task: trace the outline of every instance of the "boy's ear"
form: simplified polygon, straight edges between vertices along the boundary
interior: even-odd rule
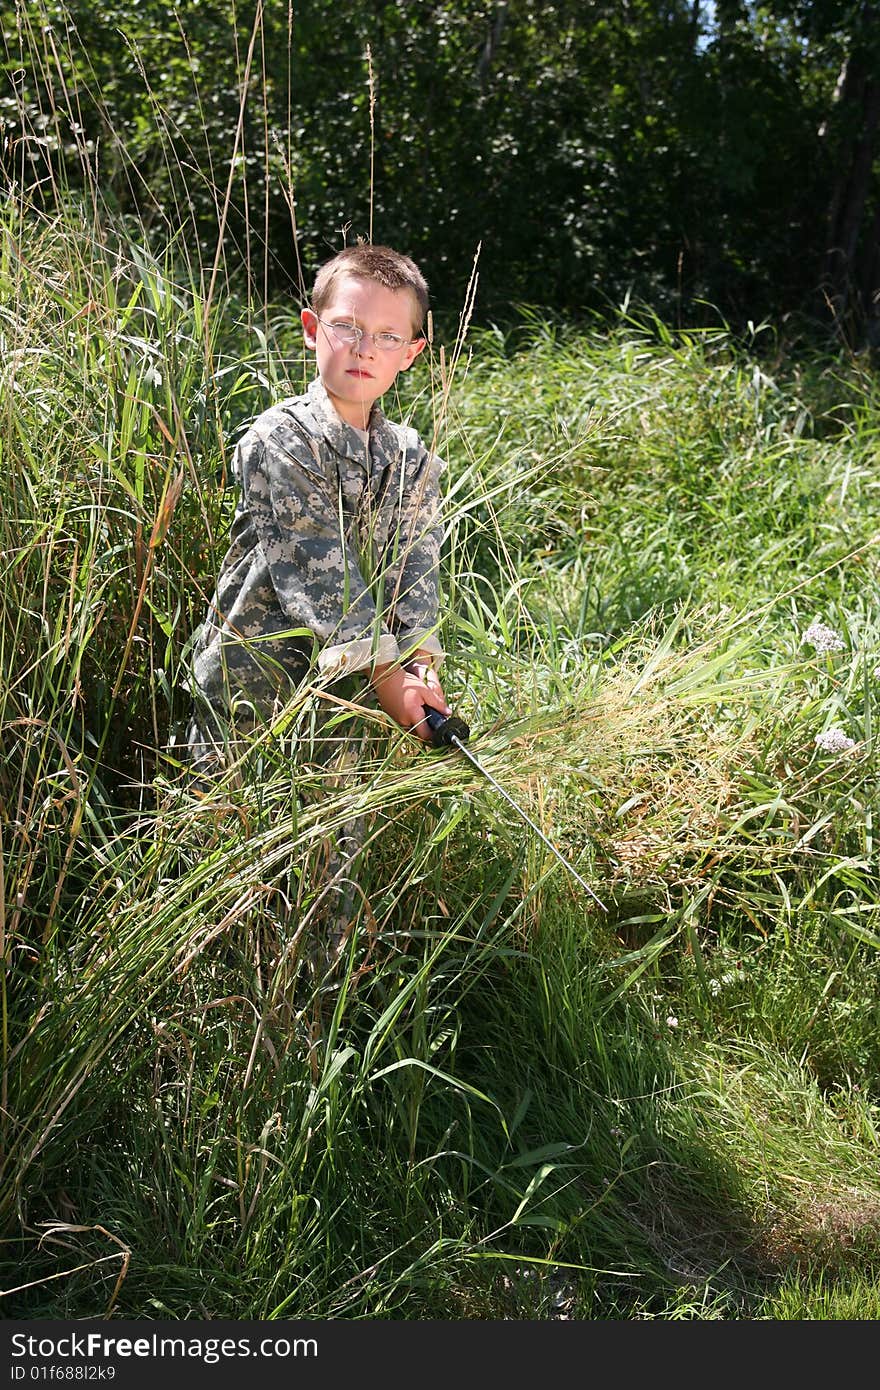
[[[401,364],[401,370],[407,370],[418,355],[423,351],[427,344],[427,338],[421,337],[414,342],[410,343],[407,347],[405,356]]]
[[[315,349],[316,345],[316,337],[318,322],[317,316],[313,310],[307,308],[302,310],[301,315],[301,321],[303,328],[305,346],[309,349]]]

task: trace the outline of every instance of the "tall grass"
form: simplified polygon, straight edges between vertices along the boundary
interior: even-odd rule
[[[677,334],[626,307],[614,323],[574,330],[526,310],[516,334],[471,328],[406,379],[388,413],[409,413],[448,460],[444,627],[451,697],[473,728],[473,750],[593,883],[604,910],[575,884],[463,760],[426,753],[371,711],[336,705],[337,729],[368,728],[358,772],[332,785],[290,761],[290,739],[307,728],[321,694],[304,687],[278,722],[206,790],[190,783],[180,753],[189,644],[214,582],[234,501],[226,469],[236,435],[262,407],[307,380],[290,306],[256,306],[187,258],[73,198],[41,213],[15,190],[0,230],[0,405],[2,929],[2,1180],[4,1311],[14,1316],[774,1318],[876,1315],[878,878],[875,839],[878,501],[876,384],[861,361],[788,355],[766,327],[744,345],[724,329]],[[352,928],[335,969],[314,949],[326,890],[326,834],[359,813],[372,825]],[[821,652],[804,636],[821,619],[840,639]],[[839,753],[815,739],[839,728]]]

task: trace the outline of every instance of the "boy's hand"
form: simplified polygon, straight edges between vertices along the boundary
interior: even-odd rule
[[[403,667],[395,663],[374,667],[372,682],[378,700],[383,710],[405,729],[416,734],[423,742],[430,743],[433,735],[427,724],[423,706],[429,705],[448,717],[452,712],[446,700],[437,676],[429,662],[420,661],[418,654]]]

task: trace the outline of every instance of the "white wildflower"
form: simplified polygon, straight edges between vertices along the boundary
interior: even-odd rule
[[[666,1024],[670,1029],[674,1029],[678,1027],[679,1021],[677,1017],[673,1015],[669,1015],[666,1019]]]
[[[815,622],[808,627],[803,634],[801,642],[812,645],[818,654],[841,650],[845,648],[845,644],[841,637],[831,628],[819,622]]]
[[[722,984],[720,980],[716,979],[712,979],[709,983],[709,991],[714,996],[718,996],[722,990]]]
[[[816,746],[822,751],[830,753],[844,753],[855,747],[855,740],[846,735],[841,728],[835,726],[816,734],[815,739]]]

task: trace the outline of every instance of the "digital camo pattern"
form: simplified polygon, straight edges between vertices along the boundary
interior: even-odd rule
[[[241,491],[229,544],[205,623],[196,636],[193,661],[195,691],[218,713],[230,711],[242,700],[266,717],[287,700],[293,687],[308,675],[331,678],[369,667],[373,660],[392,660],[421,646],[442,656],[437,634],[439,549],[439,480],[444,464],[429,452],[414,430],[392,424],[374,405],[368,443],[336,413],[319,379],[303,395],[281,402],[260,415],[236,448],[232,467]]]

